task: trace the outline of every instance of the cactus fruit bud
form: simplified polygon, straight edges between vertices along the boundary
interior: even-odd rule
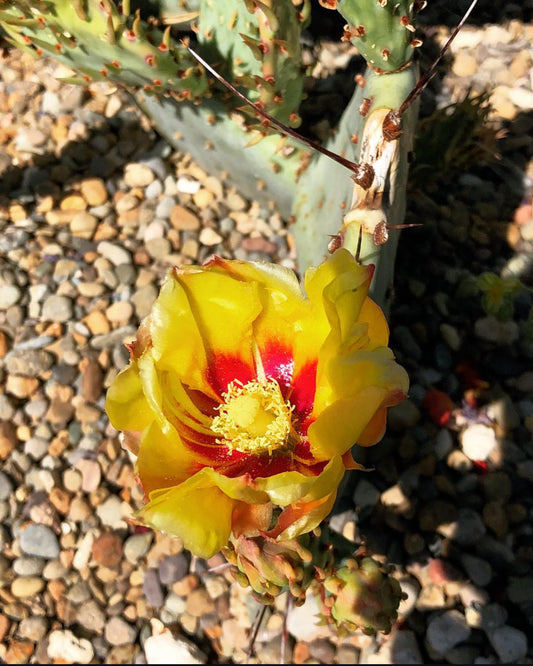
[[[378,630],[389,634],[393,623],[397,617],[397,610],[403,595],[398,581],[390,575],[389,571],[369,556],[356,557],[345,560],[344,565],[325,576],[322,586],[323,615],[327,622],[335,626],[340,633],[349,633],[359,629],[368,634],[375,634]]]

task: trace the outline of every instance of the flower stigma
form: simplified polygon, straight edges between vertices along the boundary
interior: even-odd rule
[[[292,408],[289,402],[283,399],[278,382],[271,378],[260,381],[253,380],[244,385],[237,381],[232,382],[228,387],[228,391],[223,394],[224,402],[218,408],[219,414],[213,418],[211,429],[220,437],[216,441],[234,450],[242,452],[259,454],[268,452],[270,456],[274,451],[285,447],[289,442],[292,426],[291,420]]]

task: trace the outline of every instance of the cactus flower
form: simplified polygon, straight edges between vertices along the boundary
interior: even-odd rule
[[[130,349],[131,361],[108,389],[106,408],[112,425],[124,432],[126,445],[137,455],[137,473],[146,495],[146,504],[137,515],[141,523],[180,537],[191,552],[207,558],[226,546],[230,537],[265,535],[283,542],[313,530],[331,510],[344,470],[356,467],[350,452],[352,445],[372,446],[384,433],[387,408],[404,399],[408,386],[407,373],[395,362],[388,344],[388,327],[381,309],[366,296],[374,268],[359,265],[346,249],[340,249],[319,266],[306,272],[304,296],[294,273],[280,265],[213,259],[204,265],[171,269],[149,316],[143,322]]]

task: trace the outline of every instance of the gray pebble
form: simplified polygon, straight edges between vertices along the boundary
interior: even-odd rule
[[[4,501],[9,498],[13,491],[13,484],[9,478],[4,472],[0,471],[0,501]]]
[[[190,561],[189,556],[183,552],[182,553],[167,556],[162,559],[159,566],[159,577],[162,584],[169,585],[180,580],[189,573],[189,569]]]
[[[36,377],[50,369],[54,361],[54,357],[49,353],[42,349],[22,349],[21,351],[20,347],[16,350],[14,350],[6,356],[5,363],[7,371],[11,374],[33,377]]]
[[[160,608],[164,602],[164,596],[158,575],[156,570],[152,568],[146,569],[143,585],[143,590],[147,600],[150,605],[155,608]]]
[[[24,557],[24,556],[15,559],[13,563],[13,569],[16,574],[20,576],[37,576],[42,574],[45,564],[44,560],[41,558],[32,556]]]
[[[471,631],[466,622],[464,615],[456,610],[451,610],[437,616],[430,620],[427,627],[426,638],[430,647],[440,655],[446,654],[449,650],[467,639],[470,635]]]
[[[504,625],[487,634],[491,643],[502,663],[511,663],[522,659],[526,656],[528,648],[528,641],[525,633],[509,625]]]
[[[65,296],[61,296],[56,294],[52,294],[44,301],[41,314],[42,319],[46,321],[61,322],[66,322],[72,319],[73,314],[72,303],[71,299]]]
[[[42,640],[48,631],[48,622],[45,617],[31,616],[24,619],[19,623],[18,632],[21,637],[36,643]]]
[[[34,555],[46,559],[54,559],[58,557],[60,550],[57,538],[53,531],[45,525],[41,524],[31,524],[23,530],[20,536],[20,546],[22,551],[28,555]]]

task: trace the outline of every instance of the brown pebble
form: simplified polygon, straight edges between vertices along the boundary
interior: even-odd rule
[[[109,533],[104,533],[94,541],[92,549],[92,554],[96,562],[102,566],[108,568],[116,566],[120,563],[122,556],[123,548],[121,539],[115,533],[107,532]]]
[[[0,331],[0,358],[4,358],[7,353],[9,349],[9,339],[7,335],[2,331]]]
[[[49,501],[60,514],[65,515],[69,512],[71,498],[69,493],[60,488],[56,487],[51,490],[49,497]]]
[[[34,644],[28,641],[16,640],[12,640],[7,650],[5,657],[5,664],[26,664],[34,652]]]
[[[277,248],[276,244],[260,236],[252,237],[244,238],[241,244],[243,249],[249,252],[261,252],[267,254],[273,254],[276,252]]]
[[[18,442],[17,434],[17,430],[14,424],[9,421],[2,421],[0,424],[0,459],[5,460],[13,450]]]
[[[110,326],[108,321],[104,313],[100,310],[92,310],[83,320],[83,321],[89,329],[93,335],[97,335],[106,333],[110,331]]]
[[[178,230],[197,230],[200,226],[200,221],[197,215],[180,205],[175,205],[170,212],[170,222],[173,227]]]
[[[86,358],[81,360],[79,366],[82,375],[81,388],[81,393],[84,399],[90,402],[95,402],[101,397],[103,388],[103,371],[99,364],[96,360]]]
[[[214,612],[215,608],[214,602],[209,595],[205,588],[199,588],[194,590],[188,595],[186,603],[186,611],[194,617],[199,617]]]
[[[49,593],[53,600],[57,602],[64,596],[66,588],[65,582],[60,579],[53,579],[48,582],[47,587]]]
[[[3,614],[0,613],[0,643],[3,641],[9,630],[10,626],[10,622],[8,618]]]

